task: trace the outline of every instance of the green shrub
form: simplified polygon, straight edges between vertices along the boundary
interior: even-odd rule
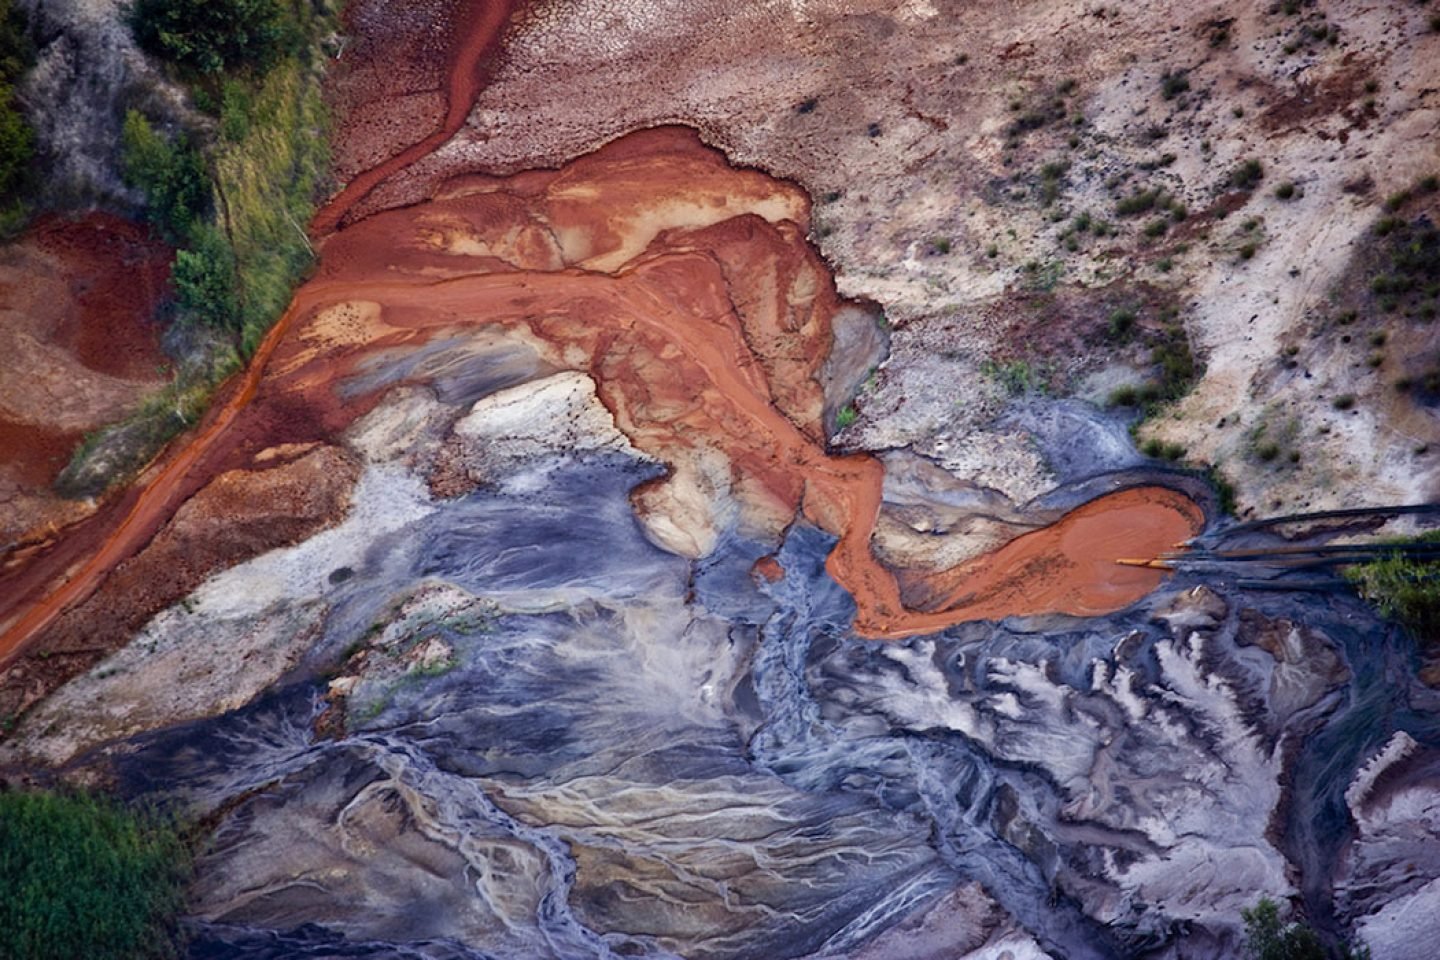
[[[1264,174],[1262,162],[1254,158],[1249,158],[1238,165],[1230,174],[1230,182],[1236,189],[1251,190],[1263,179]]]
[[[1329,960],[1323,945],[1313,930],[1300,924],[1282,924],[1279,918],[1277,905],[1267,898],[1262,898],[1255,908],[1241,910],[1246,932],[1246,955],[1253,960]]]
[[[1146,191],[1138,191],[1117,201],[1115,211],[1117,216],[1128,217],[1148,212],[1160,204],[1165,195],[1162,189],[1158,188]]]
[[[1352,409],[1355,404],[1355,397],[1351,394],[1343,394],[1334,398],[1332,402],[1333,408],[1339,411],[1346,411]]]
[[[212,225],[204,225],[196,229],[193,246],[177,251],[172,277],[180,305],[195,317],[214,326],[228,328],[235,326],[239,315],[236,285],[237,279],[234,252],[222,233]]]
[[[0,198],[8,197],[19,185],[28,168],[34,152],[34,137],[33,132],[14,101],[13,92],[7,84],[0,82]]]
[[[847,405],[838,412],[836,416],[836,424],[838,429],[844,429],[850,426],[856,421],[858,414],[853,405]]]
[[[1108,406],[1132,407],[1138,405],[1140,401],[1140,395],[1138,389],[1133,385],[1125,385],[1115,389],[1108,397]]]
[[[1167,72],[1161,76],[1161,87],[1162,95],[1165,100],[1172,100],[1180,94],[1189,91],[1188,73],[1184,71]]]
[[[139,111],[129,110],[122,131],[122,155],[124,180],[143,191],[147,199],[149,217],[172,242],[184,242],[213,211],[211,183],[200,152],[183,135],[171,141],[156,131]]]
[[[136,0],[130,12],[130,25],[138,43],[148,51],[180,66],[206,75],[228,70],[247,69],[262,73],[275,65],[287,48],[295,44],[297,32],[287,16],[280,0]]]
[[[11,85],[17,82],[34,59],[34,50],[30,39],[24,11],[9,0],[0,0],[0,83]]]
[[[173,823],[151,815],[131,812],[111,802],[88,796],[22,792],[0,793],[0,875],[5,881],[0,903],[0,955],[11,960],[146,960],[178,956],[179,942],[176,918],[182,908],[190,857]]]
[[[14,220],[17,224],[24,221],[26,213],[23,197],[18,196],[34,155],[34,134],[15,99],[13,88],[33,60],[33,52],[23,11],[8,0],[0,0],[0,220]],[[0,236],[9,232],[0,222]]]
[[[1108,332],[1111,337],[1120,340],[1127,339],[1134,330],[1137,319],[1135,312],[1128,308],[1118,308],[1109,315],[1108,322]]]
[[[1276,188],[1275,194],[1278,199],[1285,200],[1289,200],[1295,196],[1296,190],[1294,183],[1287,181]]]

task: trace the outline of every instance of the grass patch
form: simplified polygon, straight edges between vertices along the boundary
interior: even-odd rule
[[[1022,359],[1003,361],[987,359],[980,366],[981,373],[1003,387],[1007,393],[1013,396],[1028,393],[1047,393],[1049,388],[1049,378],[1047,372]]]
[[[11,960],[161,960],[178,956],[181,946],[178,923],[191,858],[174,822],[156,815],[132,811],[108,800],[81,794],[0,792],[0,876],[5,878],[4,896],[0,896],[0,955]]]
[[[1255,425],[1247,434],[1245,440],[1245,452],[1252,462],[1263,465],[1290,463],[1295,464],[1301,460],[1298,444],[1300,437],[1300,423],[1294,418],[1273,421],[1267,417]]]
[[[1205,477],[1215,491],[1218,506],[1222,513],[1228,516],[1235,516],[1237,507],[1237,491],[1235,487],[1216,465],[1210,465],[1205,472]]]
[[[1346,568],[1345,574],[1363,597],[1374,604],[1381,615],[1402,625],[1418,639],[1432,646],[1440,642],[1440,560],[1408,557],[1398,550],[1384,557]],[[1433,531],[1414,538],[1399,538],[1387,541],[1388,545],[1401,546],[1424,544],[1440,544],[1440,531]]]
[[[252,106],[247,134],[236,142],[220,144],[214,157],[215,185],[223,204],[218,224],[232,248],[237,278],[234,323],[240,335],[240,350],[247,358],[288,304],[294,289],[313,263],[313,253],[303,227],[314,213],[314,201],[328,167],[328,122],[321,96],[319,67],[298,57],[287,58],[249,92]]]

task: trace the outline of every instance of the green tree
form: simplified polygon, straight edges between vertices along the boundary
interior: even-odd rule
[[[30,40],[24,12],[10,0],[0,0],[0,82],[13,85],[32,62],[34,53],[33,46]]]
[[[176,956],[179,943],[177,917],[183,906],[183,892],[189,869],[189,855],[173,824],[155,816],[131,812],[115,803],[89,796],[23,792],[0,793],[0,956],[11,960],[152,960]]]
[[[1254,908],[1241,910],[1246,932],[1246,955],[1251,960],[1331,960],[1332,955],[1324,946],[1319,936],[1313,929],[1302,923],[1285,923],[1280,920],[1278,904],[1268,898],[1262,898]],[[1354,948],[1342,944],[1338,957],[1342,960],[1370,960],[1368,947]]]
[[[217,227],[207,224],[195,229],[191,248],[177,251],[172,277],[181,306],[202,321],[217,327],[234,327],[238,325],[239,306],[236,294],[237,278],[235,257],[232,247]]]
[[[136,0],[130,12],[131,27],[138,43],[147,50],[182,67],[204,74],[213,74],[228,70],[251,69],[262,73],[270,68],[293,41],[296,33],[279,0]]]
[[[33,52],[23,11],[10,0],[0,0],[0,233],[7,232],[10,220],[24,220],[24,205],[14,195],[21,185],[34,153],[34,134],[15,99],[13,87],[33,60]]]
[[[187,239],[212,210],[211,185],[202,155],[185,137],[172,141],[157,132],[139,111],[129,110],[122,131],[123,176],[127,183],[145,191],[151,218],[174,243]]]
[[[0,82],[0,199],[8,196],[19,184],[30,162],[34,147],[34,135],[13,100],[13,93],[8,85]]]

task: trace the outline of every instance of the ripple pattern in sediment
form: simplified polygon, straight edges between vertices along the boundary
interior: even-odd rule
[[[834,537],[800,522],[777,550],[778,579],[751,575],[767,545],[733,535],[700,564],[655,548],[636,525],[626,492],[658,469],[637,454],[600,451],[583,458],[554,453],[513,467],[501,482],[410,514],[407,526],[348,532],[323,553],[301,545],[237,568],[227,596],[201,591],[188,617],[211,644],[246,619],[238,585],[286,580],[284,593],[255,593],[248,602],[281,620],[291,604],[318,617],[317,663],[355,645],[338,677],[308,681],[304,671],[242,711],[131,741],[112,758],[128,793],[167,792],[200,811],[227,808],[198,872],[197,957],[301,956],[774,958],[995,956],[1116,957],[1221,957],[1239,948],[1233,920],[1259,889],[1285,894],[1294,868],[1275,825],[1309,820],[1338,786],[1329,780],[1287,799],[1287,770],[1353,765],[1405,723],[1432,752],[1437,730],[1386,707],[1374,675],[1390,652],[1376,648],[1356,693],[1337,643],[1360,649],[1347,609],[1169,589],[1140,611],[1087,621],[1057,620],[1043,633],[983,624],[882,645],[852,636],[853,599],[825,572]],[[1345,832],[1308,840],[1307,875],[1323,876]],[[316,739],[317,715],[342,710],[344,733]],[[361,497],[395,497],[401,488],[361,479]],[[1382,870],[1384,853],[1371,843],[1366,870]],[[1324,755],[1306,759],[1309,739],[1324,741]],[[1364,738],[1340,739],[1363,716]]]

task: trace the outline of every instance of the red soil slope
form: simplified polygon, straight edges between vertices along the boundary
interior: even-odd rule
[[[88,508],[56,498],[49,489],[85,432],[110,421],[163,380],[165,363],[153,314],[167,291],[170,250],[144,228],[107,214],[93,213],[74,220],[54,216],[41,219],[19,241],[7,247],[0,268],[0,570],[9,564],[15,552],[31,549],[55,525],[72,521]]]

